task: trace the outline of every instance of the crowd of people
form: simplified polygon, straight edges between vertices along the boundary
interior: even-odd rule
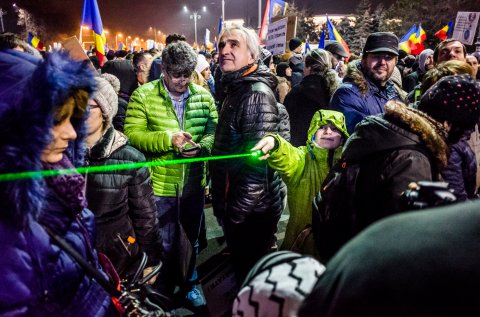
[[[469,143],[480,118],[479,53],[470,54],[460,41],[448,39],[414,57],[400,50],[397,36],[389,32],[370,33],[358,57],[348,54],[340,43],[332,40],[303,54],[301,39],[289,39],[289,52],[276,57],[261,46],[254,30],[232,24],[224,29],[218,41],[218,52],[195,51],[181,34],[168,35],[165,48],[138,52],[108,51],[104,66],[91,51],[86,61],[73,60],[65,50],[40,54],[14,33],[0,33],[0,174],[152,162],[148,168],[110,169],[84,174],[74,173],[0,181],[0,235],[3,239],[0,278],[0,316],[114,316],[119,314],[107,291],[80,267],[64,248],[52,240],[52,233],[61,237],[96,269],[107,277],[109,261],[121,278],[128,279],[142,254],[147,255],[144,277],[162,262],[162,271],[149,281],[153,289],[172,299],[172,308],[185,306],[201,317],[209,314],[194,260],[206,242],[205,199],[212,200],[213,213],[223,231],[240,293],[232,304],[234,316],[250,316],[254,310],[266,312],[261,316],[449,316],[480,313],[475,297],[480,283],[478,248],[480,205],[476,202],[478,158]],[[405,191],[420,190],[424,180],[443,185],[455,198],[448,207],[408,212],[417,205],[405,203]],[[164,165],[156,163],[248,153],[259,150],[259,156]],[[289,218],[283,242],[277,241],[277,226],[288,205]],[[275,281],[286,281],[294,275],[294,291],[265,287]],[[193,251],[187,262],[181,255],[186,240]],[[428,207],[444,204],[423,196]],[[272,255],[279,249],[284,251],[274,263]]]

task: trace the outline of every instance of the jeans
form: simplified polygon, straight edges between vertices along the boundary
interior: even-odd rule
[[[182,198],[155,196],[155,199],[164,255],[164,267],[155,285],[158,290],[169,295],[173,294],[175,286],[179,286],[184,291],[188,291],[196,283],[198,278],[195,266],[195,257],[193,263],[188,282],[182,285],[174,278],[178,275],[175,273],[176,268],[173,261],[176,232],[176,225],[178,217],[180,216],[180,222],[193,246],[195,254],[198,254],[198,238],[202,220],[204,216],[204,193],[202,191],[197,194]]]

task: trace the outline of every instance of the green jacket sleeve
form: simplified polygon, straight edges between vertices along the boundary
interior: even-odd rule
[[[161,131],[153,131],[148,128],[149,124],[147,105],[148,107],[152,106],[141,89],[137,89],[131,96],[129,102],[125,121],[124,132],[133,146],[144,153],[161,153],[173,150],[173,146],[171,141],[172,135],[174,131],[165,130]]]
[[[294,185],[298,183],[305,167],[305,155],[307,155],[306,147],[303,146],[296,148],[283,138],[277,134],[278,135],[268,135],[275,138],[276,142],[278,142],[278,148],[272,152],[270,157],[267,161],[269,166],[279,172],[283,180],[287,186]]]

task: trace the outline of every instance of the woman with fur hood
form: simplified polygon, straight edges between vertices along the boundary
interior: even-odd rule
[[[268,135],[260,140],[252,150],[260,150],[266,154],[259,159],[266,159],[269,166],[278,171],[287,186],[288,193],[287,199],[290,215],[286,230],[285,237],[281,249],[290,250],[303,230],[312,223],[312,200],[320,188],[331,167],[341,157],[342,146],[348,137],[346,129],[345,117],[339,112],[327,110],[319,110],[314,115],[311,121],[305,146],[295,147],[279,135]],[[316,255],[313,239],[305,241],[300,249],[293,250],[303,254]]]
[[[152,185],[149,171],[147,167],[142,168],[119,171],[107,171],[100,173],[92,173],[87,175],[87,197],[89,208],[94,212],[97,226],[96,248],[108,256],[118,273],[122,276],[128,266],[138,259],[142,251],[148,255],[148,268],[157,265],[160,260],[160,254],[162,249]],[[89,116],[87,122],[88,133],[86,140],[88,148],[86,160],[86,165],[93,166],[98,166],[118,164],[131,164],[145,161],[144,155],[128,144],[127,136],[113,128],[112,120],[118,110],[118,97],[111,83],[119,80],[111,74],[103,74],[102,77],[95,78],[97,90],[89,101]]]
[[[86,207],[84,178],[77,173],[52,177],[6,181],[0,182],[0,238],[2,242],[0,262],[0,316],[110,316],[117,315],[108,293],[78,265],[65,250],[52,241],[46,228],[63,238],[76,251],[95,267],[101,270],[94,246],[94,216]],[[95,84],[92,71],[85,63],[75,62],[62,53],[50,53],[44,61],[21,52],[15,52],[9,49],[0,51],[0,173],[6,173],[71,168],[83,165],[83,144],[85,113],[88,97],[92,93]]]

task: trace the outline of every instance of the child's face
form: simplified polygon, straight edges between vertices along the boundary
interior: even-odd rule
[[[322,126],[316,131],[314,140],[317,145],[322,148],[329,149],[335,149],[340,146],[342,137],[341,133],[333,124],[329,123]]]

